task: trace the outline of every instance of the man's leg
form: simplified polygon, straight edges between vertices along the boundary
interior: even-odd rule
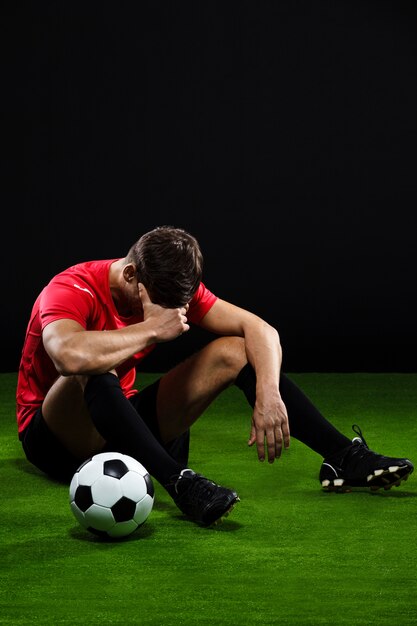
[[[167,442],[187,430],[220,393],[230,385],[235,384],[243,390],[250,405],[254,407],[256,396],[256,376],[252,367],[247,361],[244,339],[236,337],[225,337],[213,341],[200,351],[177,366],[161,379],[158,396],[158,414],[159,428],[163,440]],[[296,385],[283,375],[281,380],[280,391],[288,412],[291,434],[324,456],[345,447],[352,442],[326,420]]]
[[[225,337],[213,341],[200,351],[177,366],[161,379],[158,395],[158,414],[159,428],[162,438],[166,443],[188,429],[192,424],[224,389],[235,383],[245,394],[250,406],[254,407],[256,396],[256,377],[253,368],[247,361],[244,340],[240,338]],[[280,383],[280,392],[288,413],[291,434],[324,457],[342,449],[352,442],[339,432],[319,411],[304,394],[289,378],[282,373]]]
[[[140,461],[173,498],[178,507],[193,520],[204,525],[210,525],[226,515],[239,499],[235,492],[218,485],[191,470],[173,458],[163,446],[122,392],[118,378],[112,372],[79,380],[66,378],[59,379],[45,400],[43,410],[48,427],[62,444],[75,456],[82,460],[102,450],[105,444],[112,449],[129,455]],[[176,439],[175,432],[172,439]]]
[[[172,475],[180,473],[184,467],[172,458],[154,436],[122,392],[118,378],[111,373],[87,378],[63,377],[59,378],[44,400],[42,411],[47,426],[68,450],[81,461],[103,450],[107,442],[116,450],[138,459],[161,484],[167,483]]]
[[[85,389],[86,403],[94,423],[109,444],[117,450],[137,458],[168,492],[182,511],[194,521],[204,525],[211,525],[227,514],[239,499],[236,492],[216,484],[212,481],[184,466],[173,458],[159,442],[159,428],[154,428],[158,436],[150,430],[134,407],[124,396],[117,377],[111,374],[90,377]],[[148,390],[150,404],[156,391],[155,405],[157,401],[161,380],[158,385]],[[173,438],[165,442],[169,450],[173,450],[173,444],[181,433],[174,433]],[[139,412],[141,403],[137,402]]]
[[[393,486],[397,486],[413,472],[414,467],[409,459],[388,457],[374,452],[369,449],[360,431],[355,431],[359,436],[350,441],[324,418],[318,410],[297,386],[285,375],[281,373],[280,386],[281,396],[287,409],[291,435],[298,439],[324,457],[320,472],[319,479],[324,489],[331,491],[348,491],[355,487],[368,487],[372,490],[382,488],[389,489]],[[244,393],[250,405],[254,406],[256,394],[256,375],[250,364],[246,364],[237,377],[236,384]]]
[[[234,383],[237,375],[247,361],[243,339],[236,337],[226,337],[216,339],[175,367],[162,377],[160,381],[157,400],[157,411],[159,431],[163,442],[168,442],[174,439],[187,430],[202,414],[221,392]]]
[[[138,415],[125,396],[121,397],[121,390],[117,377],[111,373],[89,377],[59,377],[45,398],[42,409],[45,421],[50,429],[74,456],[84,459],[102,450],[108,440],[129,445],[130,440],[143,439],[138,431],[135,437],[128,437],[138,420]],[[156,415],[161,442],[167,444],[186,432],[190,427],[221,392],[235,381],[236,377],[247,361],[243,338],[223,337],[215,340],[171,370],[160,379],[156,401]],[[125,423],[124,430],[118,427],[121,423]],[[150,458],[148,465],[153,463]]]

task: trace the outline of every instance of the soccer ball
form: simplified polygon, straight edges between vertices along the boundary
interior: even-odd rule
[[[149,474],[142,464],[130,456],[115,452],[98,453],[83,463],[75,473],[71,481],[69,491],[70,507],[76,519],[84,528],[97,535],[114,538],[120,538],[131,534],[147,520],[153,507],[154,501],[154,488],[152,480]]]

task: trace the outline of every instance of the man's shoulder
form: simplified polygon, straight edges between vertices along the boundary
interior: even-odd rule
[[[91,260],[78,263],[68,267],[56,276],[75,275],[89,275],[93,276],[98,275],[109,270],[111,264],[115,262],[118,259],[106,259],[102,260]]]
[[[92,301],[98,301],[106,300],[109,296],[109,267],[114,262],[112,258],[107,260],[97,260],[82,262],[68,267],[55,275],[44,289],[42,293],[42,299],[43,303],[55,300],[78,300],[81,294],[89,294]]]
[[[75,280],[84,286],[89,285],[93,286],[107,283],[110,265],[115,261],[112,258],[107,260],[97,260],[81,262],[68,267],[55,275],[50,282],[51,285],[66,284],[71,283]]]

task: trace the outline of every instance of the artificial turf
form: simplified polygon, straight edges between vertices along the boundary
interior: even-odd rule
[[[401,626],[417,624],[417,471],[398,490],[333,494],[323,492],[317,479],[322,458],[293,438],[290,449],[273,465],[258,463],[255,449],[246,447],[251,413],[241,393],[235,388],[228,389],[192,428],[190,466],[220,483],[235,488],[242,500],[223,524],[214,528],[201,528],[184,518],[157,482],[154,508],[146,523],[130,537],[118,542],[104,542],[78,525],[69,507],[67,486],[50,481],[26,462],[16,435],[14,411],[15,373],[0,375],[0,511],[0,624],[17,625],[98,624],[175,626],[296,624],[302,626],[332,625]],[[350,438],[354,436],[350,425],[359,424],[370,447],[384,454],[406,456],[417,463],[417,374],[294,374],[290,375],[329,419]],[[141,374],[143,385],[155,378],[155,374]]]

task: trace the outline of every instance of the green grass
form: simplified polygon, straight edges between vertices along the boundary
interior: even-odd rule
[[[322,458],[295,440],[275,465],[258,463],[255,450],[247,447],[250,412],[239,390],[229,389],[193,427],[190,466],[239,492],[241,501],[224,524],[213,529],[201,528],[184,519],[157,483],[154,509],[144,526],[124,541],[105,543],[81,528],[74,519],[68,504],[68,487],[51,482],[27,463],[17,439],[14,412],[15,373],[0,375],[0,624],[20,625],[97,624],[179,626],[296,624],[302,626],[332,625],[403,626],[417,623],[417,473],[398,489],[373,493],[327,494],[321,491],[317,477]],[[417,374],[295,374],[291,377],[338,428],[352,438],[351,425],[358,422],[371,448],[390,455],[406,455],[417,462]],[[154,376],[147,373],[141,380],[150,381]]]

